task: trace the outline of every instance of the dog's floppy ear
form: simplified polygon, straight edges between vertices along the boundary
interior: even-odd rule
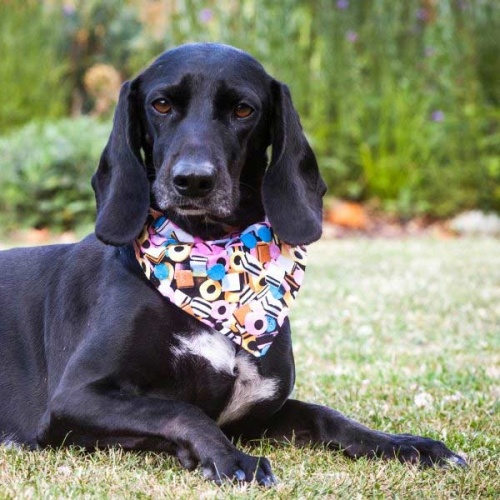
[[[96,194],[97,216],[95,234],[102,241],[107,244],[119,246],[129,243],[139,234],[146,219],[150,200],[149,186],[144,165],[141,158],[141,143],[140,120],[135,100],[134,81],[124,83],[121,89],[118,104],[114,116],[113,127],[107,144],[102,154],[98,168],[92,179],[92,186]]]
[[[326,186],[321,178],[315,156],[303,132],[298,115],[293,106],[288,88],[283,84],[273,80],[272,87],[274,99],[274,115],[272,129],[272,155],[270,164],[265,174],[262,189],[264,208],[273,228],[282,241],[291,244],[308,244],[320,238],[322,230],[322,198],[326,190]]]

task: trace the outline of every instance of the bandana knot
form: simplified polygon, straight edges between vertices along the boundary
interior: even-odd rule
[[[306,246],[292,246],[280,241],[267,220],[252,225],[244,230],[214,241],[206,241],[185,232],[161,213],[151,210],[143,231],[135,243],[136,257],[146,276],[164,297],[195,318],[225,335],[254,356],[259,357],[266,353],[288,314],[290,306],[295,298],[303,280],[306,261]]]

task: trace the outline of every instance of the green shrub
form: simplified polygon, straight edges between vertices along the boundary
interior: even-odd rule
[[[61,116],[67,113],[71,88],[64,79],[69,64],[59,51],[62,38],[60,30],[56,28],[59,19],[58,13],[45,7],[43,2],[36,0],[27,0],[23,2],[14,2],[4,1],[0,2],[0,80],[2,89],[0,93],[0,134],[34,119],[48,119]]]
[[[0,211],[3,229],[15,227],[49,227],[59,231],[73,229],[80,225],[92,223],[95,216],[95,202],[90,180],[108,136],[111,127],[110,123],[100,123],[90,118],[82,118],[75,120],[68,119],[40,124],[32,123],[0,140]]]

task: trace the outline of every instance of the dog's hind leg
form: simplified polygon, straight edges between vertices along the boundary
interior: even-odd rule
[[[336,410],[326,407],[290,399],[271,418],[260,424],[242,422],[227,433],[253,439],[262,436],[278,441],[287,440],[292,441],[299,445],[312,445],[319,444],[343,451],[348,456],[353,458],[364,457],[380,457],[386,459],[397,459],[403,462],[415,463],[426,466],[454,464],[464,466],[466,462],[463,458],[449,450],[443,443],[429,438],[405,434],[390,434],[373,430],[346,417]]]

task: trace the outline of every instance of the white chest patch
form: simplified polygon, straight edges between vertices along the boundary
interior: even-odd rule
[[[206,359],[216,371],[225,372],[233,375],[235,367],[235,352],[232,341],[220,333],[204,330],[191,337],[176,337],[180,345],[172,350],[175,357],[179,358],[188,354],[199,356]]]
[[[245,415],[254,403],[272,398],[277,392],[279,385],[279,379],[262,377],[259,372],[257,363],[251,355],[242,350],[236,355],[233,342],[218,332],[206,330],[191,338],[183,337],[176,337],[181,344],[171,352],[178,358],[187,355],[195,355],[206,359],[216,371],[225,372],[231,375],[236,375],[232,393],[228,403],[221,413],[217,421],[218,425],[224,425]]]
[[[279,380],[274,378],[264,378],[259,374],[257,365],[251,360],[251,355],[241,350],[236,357],[237,376],[231,397],[227,405],[221,413],[217,421],[218,425],[223,425],[235,420],[245,415],[254,403],[272,398],[277,392],[279,385]]]

